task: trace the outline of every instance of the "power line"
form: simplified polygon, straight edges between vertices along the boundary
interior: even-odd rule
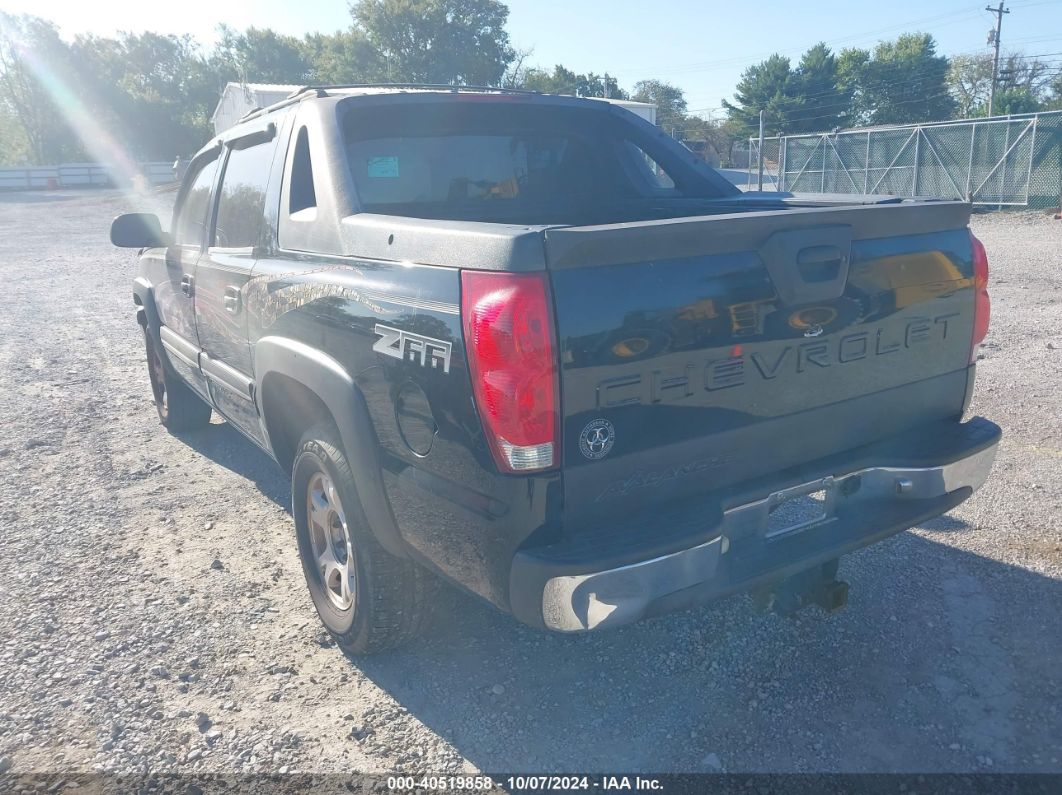
[[[914,20],[827,41],[819,42],[806,46],[779,51],[767,52],[751,56],[740,56],[712,61],[695,62],[664,70],[641,67],[626,67],[617,71],[628,72],[637,72],[654,71],[658,74],[667,75],[704,71],[710,71],[715,68],[724,68],[744,63],[751,64],[776,54],[781,55],[804,52],[816,44],[821,43],[832,46],[874,37],[880,34],[903,30],[912,26],[944,20],[954,22],[978,16],[981,11],[956,12],[952,11]]]
[[[886,88],[892,88],[898,86],[906,86],[914,90],[921,88],[925,80],[936,73],[940,67],[931,66],[924,69],[909,73],[896,80],[883,81],[877,85]],[[1062,51],[1054,52],[1023,54],[1018,54],[1024,61],[1029,62],[1037,59],[1052,58],[1062,55]],[[798,98],[806,101],[819,98],[832,96],[836,94],[832,89],[814,94],[803,95]],[[1046,61],[1038,61],[1049,69],[1062,67],[1062,60],[1057,59]],[[687,112],[696,112],[702,110],[718,110],[722,108],[712,107],[710,108],[689,108]],[[963,55],[975,55],[979,53],[961,53],[951,58]]]
[[[799,48],[751,56],[745,56],[715,61],[697,62],[669,69],[658,69],[654,72],[661,76],[666,76],[719,69],[741,64],[751,65],[775,54],[793,54],[801,52]],[[984,10],[964,12],[946,12],[867,32],[823,42],[829,46],[857,40],[913,26],[947,19],[952,22],[973,18],[987,12]],[[1012,0],[1011,6],[1021,9],[1058,4],[1061,0],[1043,0],[1023,3],[1019,0]],[[652,67],[626,67],[616,71],[625,72],[640,72],[653,71]],[[1037,41],[1048,41],[1059,40],[1059,37],[1040,37]]]
[[[885,81],[879,85],[890,87],[900,84],[910,84],[911,78],[922,78],[936,71],[937,67],[927,67],[926,69],[907,74],[901,79],[894,81]],[[1034,59],[1062,55],[1062,52],[1050,52],[1046,53],[1011,53],[1027,61]],[[691,108],[687,108],[686,113],[693,114],[704,112],[713,112],[726,110],[725,106],[702,106]],[[801,98],[806,100],[833,95],[834,91],[826,91],[815,94],[805,95]],[[957,57],[980,55],[978,51],[969,51],[948,56],[950,61]],[[559,91],[567,91],[576,94],[580,86],[574,85],[562,86]],[[1053,61],[1046,64],[1050,68],[1055,65]],[[610,70],[609,78],[614,79],[610,72],[621,70]],[[1042,5],[1047,3],[1041,2],[1031,5]]]
[[[905,106],[918,103],[931,101],[937,99],[943,98],[952,94],[947,89],[936,93],[904,100],[895,101],[889,103],[890,107]],[[796,115],[787,117],[786,121],[790,123],[796,122],[803,123],[824,119],[833,119],[837,117],[837,113],[827,113],[814,116],[804,116]]]
[[[838,111],[848,108],[848,98],[842,95],[835,103],[811,103],[813,107],[795,108],[785,117],[788,123],[802,123],[824,119],[838,118]],[[939,72],[940,66],[927,66],[926,68],[904,75],[898,79],[879,82],[876,87],[888,89],[902,86],[911,91],[918,91],[930,77],[935,77]],[[930,101],[952,95],[949,89],[937,93],[890,102],[890,106],[901,106]],[[1051,57],[1062,56],[1062,51],[1039,53],[1014,53],[1026,62]],[[686,116],[728,110],[723,106],[704,106],[684,109]],[[838,92],[831,90],[795,97],[805,103],[821,98],[835,96]],[[676,126],[671,129],[676,133],[702,132],[704,128],[697,126]],[[1057,67],[1062,71],[1062,60],[1039,61],[1049,69]],[[809,116],[803,115],[799,110],[820,111],[832,108],[833,112]],[[980,54],[974,51],[952,55],[950,59],[961,56],[972,56]],[[573,85],[565,88],[574,91],[579,87]]]

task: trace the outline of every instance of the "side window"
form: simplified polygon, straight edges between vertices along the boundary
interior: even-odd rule
[[[224,169],[218,202],[217,218],[213,245],[231,248],[256,246],[262,243],[263,217],[266,190],[275,147],[271,141],[241,149],[231,150]]]
[[[625,141],[626,147],[633,156],[638,170],[643,178],[647,180],[651,188],[662,190],[672,190],[676,187],[673,179],[656,161],[637,145],[630,141]]]
[[[317,203],[314,186],[312,165],[309,147],[307,128],[304,126],[299,130],[292,159],[289,195],[289,214],[294,214],[307,209],[316,208]]]
[[[193,175],[176,220],[174,239],[175,244],[199,247],[202,243],[210,201],[210,193],[219,160],[215,159],[206,163]]]

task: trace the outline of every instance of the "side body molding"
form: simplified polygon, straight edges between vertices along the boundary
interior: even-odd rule
[[[264,420],[268,407],[268,393],[262,389],[271,373],[285,375],[312,391],[328,409],[338,429],[354,475],[363,509],[374,535],[389,553],[403,557],[409,556],[386,497],[378,453],[379,444],[364,397],[351,376],[338,361],[318,350],[301,342],[280,336],[264,336],[255,343],[254,360],[259,409]]]

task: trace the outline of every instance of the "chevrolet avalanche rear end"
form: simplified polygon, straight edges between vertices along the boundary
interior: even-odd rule
[[[836,578],[838,557],[946,512],[970,496],[989,474],[1000,431],[987,419],[962,419],[973,389],[975,353],[988,328],[987,256],[967,227],[970,207],[958,202],[741,193],[659,129],[604,101],[498,91],[353,87],[305,90],[244,120],[197,154],[179,195],[169,233],[151,215],[122,216],[111,229],[116,244],[146,247],[134,289],[159,416],[175,431],[204,425],[215,410],[289,470],[299,551],[317,612],[342,645],[358,653],[410,638],[426,608],[427,570],[442,576],[531,625],[568,632],[614,626],[743,590],[787,613],[811,601],[831,609],[844,605],[847,586]]]

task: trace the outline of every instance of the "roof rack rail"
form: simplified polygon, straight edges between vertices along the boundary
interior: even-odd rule
[[[490,92],[533,95],[542,93],[534,90],[510,88],[493,86],[437,84],[425,83],[398,83],[377,82],[373,83],[363,83],[320,85],[310,85],[302,87],[291,93],[288,98],[294,98],[308,91],[325,91],[349,89],[368,88],[417,89],[430,90],[443,90],[455,93],[466,92]]]
[[[264,108],[260,106],[256,106],[250,110],[238,119],[237,123],[241,122],[264,110]]]
[[[338,91],[368,88],[415,89],[435,91],[446,91],[454,93],[469,92],[491,92],[532,96],[541,95],[541,92],[532,90],[486,86],[415,83],[359,83],[355,84],[313,85],[303,86],[290,93],[287,97],[263,108],[255,108],[239,119],[240,123],[304,99],[312,93],[318,97],[326,97],[329,91]]]

